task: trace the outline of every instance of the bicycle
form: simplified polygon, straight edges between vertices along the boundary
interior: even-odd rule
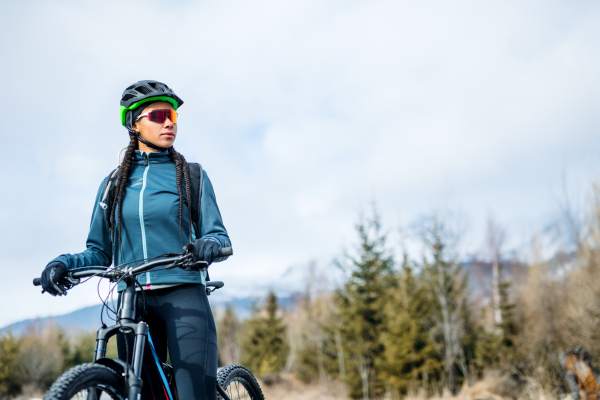
[[[104,325],[97,331],[96,348],[93,362],[76,366],[62,374],[52,385],[44,397],[45,400],[62,400],[73,399],[104,400],[108,398],[115,400],[140,400],[143,383],[149,384],[154,400],[178,400],[177,391],[172,367],[160,361],[155,351],[148,325],[137,317],[135,308],[138,293],[135,288],[137,275],[159,266],[169,269],[178,267],[186,270],[203,271],[207,269],[207,262],[193,262],[192,256],[193,244],[187,244],[182,254],[164,254],[164,258],[132,267],[89,267],[68,271],[59,283],[67,290],[81,283],[82,278],[98,277],[108,279],[114,283],[125,282],[126,287],[122,294],[116,324],[109,327]],[[233,364],[218,370],[216,387],[218,400],[234,400],[241,399],[264,400],[261,388],[251,372],[242,366]],[[108,340],[119,332],[132,332],[135,336],[133,347],[132,364],[127,361],[105,358]],[[148,375],[150,382],[144,382],[141,377],[145,345],[149,344],[154,361]],[[225,285],[220,281],[207,281],[206,286],[207,295]],[[231,248],[223,248],[218,252],[218,257],[233,255]],[[40,277],[33,280],[35,286],[41,285]]]

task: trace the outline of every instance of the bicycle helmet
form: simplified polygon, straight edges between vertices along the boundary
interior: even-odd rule
[[[143,80],[135,83],[126,88],[122,95],[120,103],[120,108],[121,124],[129,129],[133,126],[132,110],[134,110],[142,104],[149,102],[162,101],[166,101],[172,104],[175,111],[183,104],[183,100],[176,95],[174,91],[165,84],[154,80]]]

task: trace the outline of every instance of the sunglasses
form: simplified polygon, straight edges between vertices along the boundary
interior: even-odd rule
[[[136,122],[137,121],[144,117],[148,117],[149,120],[158,123],[163,123],[168,117],[172,123],[177,123],[177,113],[175,110],[167,109],[157,109],[140,115],[136,118]]]

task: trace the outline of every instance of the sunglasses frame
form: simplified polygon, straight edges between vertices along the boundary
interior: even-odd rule
[[[167,111],[174,112],[176,115],[176,119],[178,119],[178,114],[176,110],[166,109],[155,109],[157,110],[153,110],[146,113],[141,114],[137,117],[135,121],[137,122],[139,120],[144,117],[148,117],[148,120],[152,122],[159,123],[164,123],[164,120],[161,122],[152,121],[150,118],[150,114],[153,112],[158,111]],[[175,123],[177,122],[173,122],[171,118],[169,116],[168,118],[172,121],[171,122]],[[167,118],[166,116],[165,120]]]

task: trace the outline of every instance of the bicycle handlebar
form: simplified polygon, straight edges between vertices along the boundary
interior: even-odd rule
[[[117,270],[107,271],[109,267],[99,266],[91,266],[82,271],[74,271],[69,274],[73,278],[84,278],[97,275],[106,278],[112,278],[122,276],[124,272],[123,270]],[[129,271],[127,273],[131,275],[137,275],[147,271],[155,267],[164,265],[173,264],[180,260],[184,260],[186,256],[190,256],[189,251],[190,251],[189,244],[186,249],[187,251],[181,255],[174,257],[170,257],[150,262],[133,268]],[[217,254],[217,257],[224,257],[233,255],[232,247],[224,247],[226,248],[221,248]],[[41,278],[33,278],[33,286],[41,286]]]

